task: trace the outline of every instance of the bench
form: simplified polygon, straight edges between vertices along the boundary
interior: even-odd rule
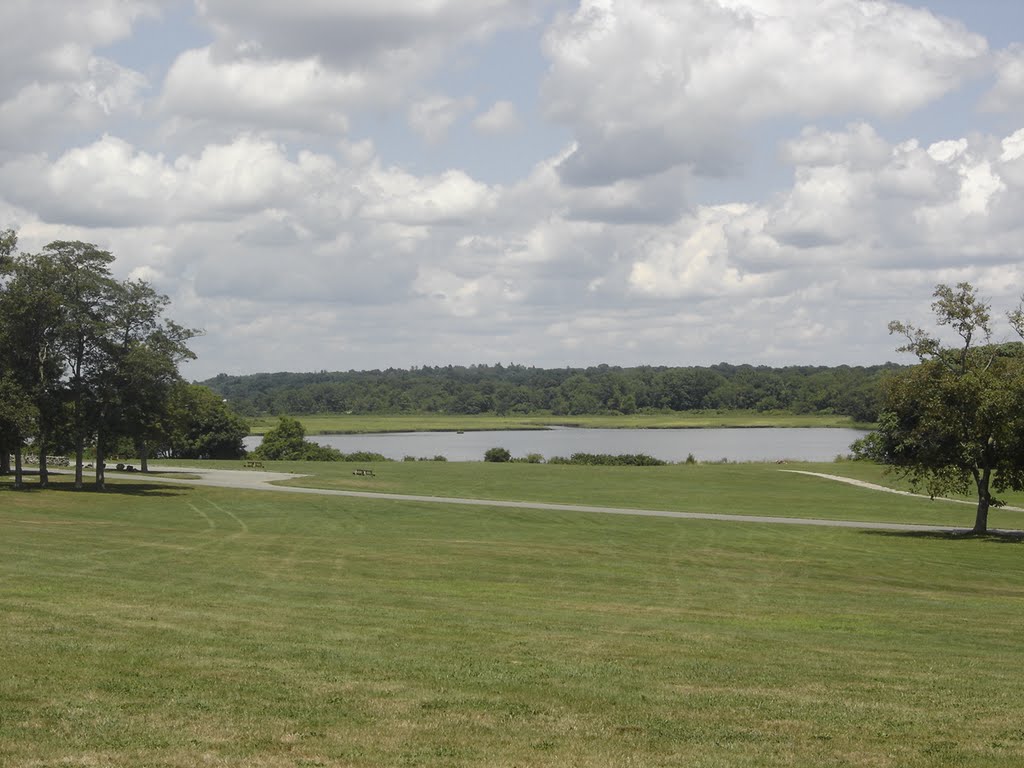
[[[356,469],[353,471],[353,475],[362,476],[371,476],[371,477],[375,476],[373,470],[369,469]]]
[[[263,469],[264,465],[262,461],[257,461],[251,460],[245,462],[243,466],[246,468],[259,468]]]

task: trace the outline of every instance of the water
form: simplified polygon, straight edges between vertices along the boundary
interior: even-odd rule
[[[690,453],[699,461],[776,461],[781,460],[830,461],[840,454],[848,454],[851,442],[864,436],[867,432],[852,429],[798,428],[666,429],[599,429],[553,428],[546,430],[464,432],[422,432],[346,435],[317,435],[308,439],[344,452],[370,451],[398,460],[410,456],[425,458],[441,455],[452,461],[482,461],[485,451],[496,446],[506,448],[518,459],[535,452],[547,459],[579,452],[599,454],[644,454],[670,462],[684,461]],[[250,450],[258,445],[261,437],[246,438],[246,447]]]

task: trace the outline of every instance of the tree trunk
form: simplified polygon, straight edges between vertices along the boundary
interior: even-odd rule
[[[11,474],[11,457],[10,453],[5,447],[0,450],[0,474],[7,475]]]
[[[991,470],[987,468],[980,472],[975,471],[974,475],[976,482],[978,493],[978,503],[975,523],[971,533],[977,535],[986,534],[988,530],[988,514],[991,501],[990,489],[990,485]]]
[[[84,486],[83,475],[84,453],[84,437],[80,434],[76,436],[75,459],[75,478],[74,487],[81,490]]]
[[[95,484],[97,490],[105,490],[105,456],[102,435],[98,435],[96,447],[96,457]]]
[[[14,488],[19,489],[24,488],[23,475],[22,447],[19,442],[15,447],[15,463]]]
[[[47,465],[46,444],[45,435],[40,433],[39,442],[39,486],[42,488],[47,488],[49,482]]]
[[[137,446],[137,451],[140,461],[140,471],[144,473],[149,473],[148,462],[148,446],[145,440],[140,440]]]

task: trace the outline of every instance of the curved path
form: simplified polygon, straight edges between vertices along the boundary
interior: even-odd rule
[[[852,485],[863,488],[906,496],[950,503],[963,504],[976,507],[977,501],[939,497],[931,497],[925,494],[920,494],[888,487],[852,478],[837,475],[799,470],[779,470],[786,472],[817,477]],[[1024,512],[1024,508],[1007,505],[998,508],[1007,511]]]
[[[303,477],[305,475],[251,470],[214,470],[164,466],[153,466],[155,471],[200,475],[199,479],[190,479],[148,475],[144,478],[149,482],[185,485],[196,485],[272,492],[391,500],[424,503],[612,514],[750,523],[815,526],[875,530],[930,532],[948,532],[960,530],[948,526],[820,519],[751,515],[686,512],[554,503],[432,496],[312,488],[276,485],[271,483]],[[912,494],[838,476],[818,473],[783,470],[854,484],[862,487],[908,495]],[[112,475],[128,477],[124,474],[107,472]]]

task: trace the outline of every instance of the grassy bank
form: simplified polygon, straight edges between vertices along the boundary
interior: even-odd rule
[[[1024,702],[1019,695],[1024,578],[1018,546],[973,540],[601,515],[457,508],[381,501],[126,485],[109,494],[0,490],[0,763],[5,765],[434,766],[864,766],[1019,766],[1024,759]],[[752,484],[743,512],[761,504]]]
[[[551,426],[569,426],[589,428],[650,428],[654,429],[768,427],[863,427],[848,417],[829,415],[747,411],[695,411],[654,414],[572,416],[554,416],[550,415],[516,416],[433,414],[366,415],[336,414],[298,415],[308,434],[374,433],[416,431],[467,431],[541,429]],[[252,434],[263,434],[278,423],[277,417],[261,417],[252,420]]]

